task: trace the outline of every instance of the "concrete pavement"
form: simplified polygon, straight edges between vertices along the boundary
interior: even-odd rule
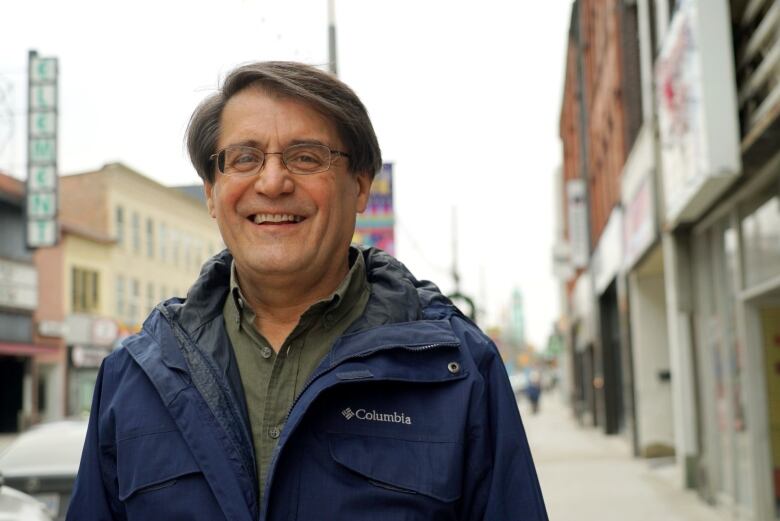
[[[585,428],[578,425],[557,394],[544,394],[541,400],[541,412],[532,416],[527,400],[520,399],[520,408],[534,458],[550,519],[556,521],[728,521],[727,517],[702,501],[692,492],[683,490],[675,484],[676,478],[673,464],[659,466],[657,462],[632,458],[627,440],[616,437],[608,437],[593,428]]]

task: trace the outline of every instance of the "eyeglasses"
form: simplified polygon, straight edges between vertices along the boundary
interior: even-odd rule
[[[253,147],[237,145],[227,147],[209,157],[212,162],[216,159],[217,168],[223,175],[240,178],[249,177],[257,174],[263,167],[267,155],[280,155],[283,163],[289,172],[299,175],[308,175],[327,171],[335,159],[341,156],[349,158],[349,155],[343,152],[331,150],[325,145],[304,143],[289,146],[281,152],[264,152]]]

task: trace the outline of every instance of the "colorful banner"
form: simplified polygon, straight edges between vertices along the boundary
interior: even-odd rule
[[[366,211],[362,214],[358,214],[353,242],[359,244],[376,247],[394,255],[394,218],[392,181],[393,163],[385,163],[374,179]]]

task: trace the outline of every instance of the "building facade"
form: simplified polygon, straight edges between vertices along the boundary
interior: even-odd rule
[[[38,322],[62,325],[39,333],[39,342],[56,346],[64,353],[66,390],[61,396],[66,415],[78,414],[89,410],[94,383],[100,362],[113,349],[117,348],[122,338],[139,330],[145,317],[159,301],[175,296],[184,297],[189,286],[194,282],[204,261],[223,247],[218,231],[203,202],[172,188],[165,187],[119,163],[112,163],[97,171],[62,177],[60,181],[61,212],[61,241],[57,247],[36,251],[36,263],[41,274],[46,273],[46,292],[42,292],[36,318]]]
[[[583,58],[607,45],[591,43],[588,17],[599,20],[598,8],[582,0],[574,2],[561,125],[564,179],[589,179],[584,189],[590,216],[587,261],[578,265],[571,217],[566,222],[570,269],[559,271],[567,296],[563,323],[567,323],[573,406],[578,410],[591,408],[599,418],[600,371],[607,377],[603,347],[600,367],[597,348],[619,339],[628,358],[619,364],[632,375],[630,390],[624,386],[622,399],[636,456],[673,456],[680,486],[696,490],[704,500],[720,508],[729,519],[758,521],[780,519],[780,3],[772,0],[637,0],[598,4],[622,21],[615,11],[635,9],[635,17],[619,26],[624,50],[633,32],[638,43],[634,72],[627,73],[626,59],[614,61],[639,87],[612,100],[622,105],[624,128],[636,128],[636,137],[622,140],[608,133],[606,150],[626,148],[618,170],[618,203],[604,221],[611,195],[608,183],[594,180],[609,161],[598,159],[605,149],[591,119],[605,119],[599,105],[588,100],[589,66],[600,58]],[[563,182],[560,198],[576,211],[570,191],[579,187]],[[610,307],[612,283],[617,294],[617,328]],[[611,227],[619,209],[621,223]],[[601,254],[608,243],[610,261]],[[588,344],[596,346],[592,355],[586,355]]]
[[[38,302],[38,275],[33,264],[31,251],[27,249],[25,240],[26,219],[24,211],[24,183],[0,172],[0,432],[15,432],[36,421],[39,398],[37,382],[38,362],[56,357],[56,351],[35,343],[33,332],[33,314]]]

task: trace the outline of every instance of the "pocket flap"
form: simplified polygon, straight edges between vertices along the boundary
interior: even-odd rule
[[[135,437],[119,441],[117,445],[117,470],[119,493],[119,499],[123,501],[139,490],[166,482],[185,475],[201,471],[178,431],[168,431],[140,435]]]
[[[393,488],[423,494],[444,502],[451,502],[459,499],[462,480],[462,456],[459,452],[460,444],[453,442],[421,441],[338,433],[329,433],[329,445],[332,458],[341,465],[373,481],[389,485]]]

